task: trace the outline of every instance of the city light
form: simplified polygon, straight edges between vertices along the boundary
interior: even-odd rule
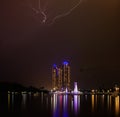
[[[64,90],[65,91],[67,87],[67,90],[70,90],[70,67],[67,61],[65,61],[62,63],[64,64],[59,67],[55,67],[58,65],[54,64],[52,70],[52,89],[55,90],[60,90],[58,91]]]

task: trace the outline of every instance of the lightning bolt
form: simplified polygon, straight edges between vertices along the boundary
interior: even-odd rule
[[[46,16],[45,12],[42,11],[41,14],[42,14],[44,18],[43,18],[42,22],[45,23],[47,19],[47,14]]]
[[[42,1],[38,0],[38,8],[32,7],[32,6],[28,1],[27,3],[29,8],[32,9],[33,12],[37,15],[37,14],[41,14],[43,17],[42,22],[41,20],[42,25],[44,23],[45,25],[47,18],[47,16],[45,12],[45,9],[41,9],[41,2]]]
[[[41,1],[39,0],[38,9],[40,10],[38,10],[34,8],[32,8],[34,12],[35,10],[36,14],[37,14],[41,13],[43,16],[42,24],[43,23],[45,23],[47,19],[47,15],[45,14],[44,10],[41,9]]]
[[[47,15],[45,13],[41,8],[41,4],[40,0],[39,1],[39,10],[43,16],[42,24],[43,23],[45,23],[47,19]]]
[[[79,0],[79,2],[66,12],[64,13],[62,13],[56,16],[52,19],[50,23],[47,24],[48,19],[49,20],[46,13],[46,8],[42,9],[41,6],[41,0],[38,0],[38,8],[32,7],[30,4],[31,3],[28,3],[29,5],[29,9],[30,7],[35,14],[39,14],[43,16],[42,19],[41,23],[44,24],[48,25],[52,25],[57,19],[64,17],[68,15],[81,4],[82,0]]]
[[[81,4],[82,0],[79,0],[78,4],[77,4],[69,10],[69,11],[62,14],[58,15],[55,17],[54,17],[52,21],[49,25],[51,25],[58,19],[64,17],[68,15]]]

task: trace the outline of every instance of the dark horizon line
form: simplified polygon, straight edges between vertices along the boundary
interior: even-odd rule
[[[4,90],[2,91],[6,90],[4,91],[8,90],[6,91],[13,90],[18,90],[18,92],[21,88],[21,92],[23,90],[28,90],[29,89],[38,91],[42,90],[46,90],[49,91],[49,89],[47,89],[43,86],[42,86],[39,88],[36,87],[31,85],[27,86],[24,85],[20,83],[14,82],[4,81],[0,81],[0,90]],[[85,89],[86,88],[81,89],[80,87],[80,90],[90,90],[94,89],[95,90],[99,90],[104,89],[105,90],[112,89],[116,87],[120,87],[118,84],[115,84],[115,85],[108,88],[104,86],[101,86],[97,88],[91,88],[93,89],[89,88]]]

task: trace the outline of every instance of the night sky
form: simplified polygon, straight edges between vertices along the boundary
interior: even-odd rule
[[[59,18],[51,25],[41,24],[41,17],[39,14],[37,15],[32,11],[31,6],[32,0],[29,0],[31,4],[28,4],[28,0],[0,0],[0,81],[17,82],[29,87],[31,85],[39,88],[39,87],[43,86],[46,88],[50,88],[51,84],[51,70],[54,63],[60,66],[65,59],[70,63],[71,69],[71,84],[73,87],[73,81],[77,81],[79,85],[78,87],[82,89],[91,88],[97,88],[101,86],[112,87],[116,83],[120,85],[120,0],[82,0],[81,4],[68,15],[64,17]],[[72,4],[68,2],[70,0],[61,0],[61,4],[57,4],[59,0],[44,0],[43,7],[47,3],[46,11],[49,18],[49,22],[59,13],[64,12],[67,8],[71,8]]]

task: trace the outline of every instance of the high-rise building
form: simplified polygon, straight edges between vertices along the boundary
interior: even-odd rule
[[[70,87],[70,67],[68,62],[66,61],[62,63],[64,64],[59,68],[58,69],[57,65],[54,64],[52,68],[52,89],[55,90],[65,90],[67,88],[69,91]]]
[[[62,88],[62,69],[60,68],[58,68],[58,79],[57,77],[58,85],[58,89],[61,90]]]
[[[63,61],[63,68],[62,66],[63,71],[62,75],[63,77],[63,88],[66,89],[66,87],[69,91],[70,87],[70,68],[69,63],[65,61],[64,63]]]

